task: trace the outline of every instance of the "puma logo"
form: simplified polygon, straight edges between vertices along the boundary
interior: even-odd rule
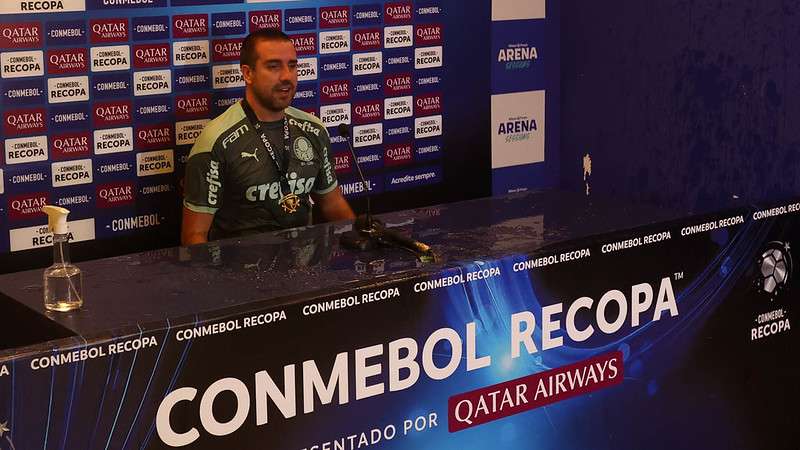
[[[241,158],[252,158],[256,160],[258,162],[260,162],[257,156],[257,152],[258,148],[254,149],[252,153],[242,152],[241,153]]]

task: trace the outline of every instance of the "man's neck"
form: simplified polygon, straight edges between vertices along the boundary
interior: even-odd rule
[[[259,121],[266,122],[273,122],[281,120],[284,118],[284,110],[278,111],[270,110],[262,106],[252,93],[249,90],[245,92],[245,97],[248,103],[253,110]]]

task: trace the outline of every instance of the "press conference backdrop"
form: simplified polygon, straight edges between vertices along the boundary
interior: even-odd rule
[[[298,87],[294,105],[318,116],[329,127],[337,172],[344,194],[357,202],[369,190],[383,209],[459,200],[490,193],[490,74],[486,62],[497,58],[490,49],[490,4],[467,5],[455,0],[245,2],[230,0],[73,0],[39,1],[15,0],[0,3],[0,92],[3,150],[0,178],[0,255],[15,255],[51,244],[40,208],[45,202],[70,208],[72,241],[102,244],[102,240],[175,239],[179,225],[181,185],[186,158],[194,141],[208,121],[244,96],[238,61],[242,37],[259,28],[281,28],[291,36],[299,52]],[[335,126],[343,122],[352,124],[357,157],[368,178],[366,189],[356,182],[353,163]]]

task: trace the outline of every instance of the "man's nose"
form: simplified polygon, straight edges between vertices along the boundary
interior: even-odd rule
[[[288,65],[283,65],[280,72],[280,80],[283,81],[290,81],[292,78],[292,71]]]

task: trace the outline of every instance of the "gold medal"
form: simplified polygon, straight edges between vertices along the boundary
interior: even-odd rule
[[[279,202],[279,203],[285,212],[291,214],[295,213],[298,209],[300,205],[300,198],[296,195],[290,192],[290,194],[283,196]]]

